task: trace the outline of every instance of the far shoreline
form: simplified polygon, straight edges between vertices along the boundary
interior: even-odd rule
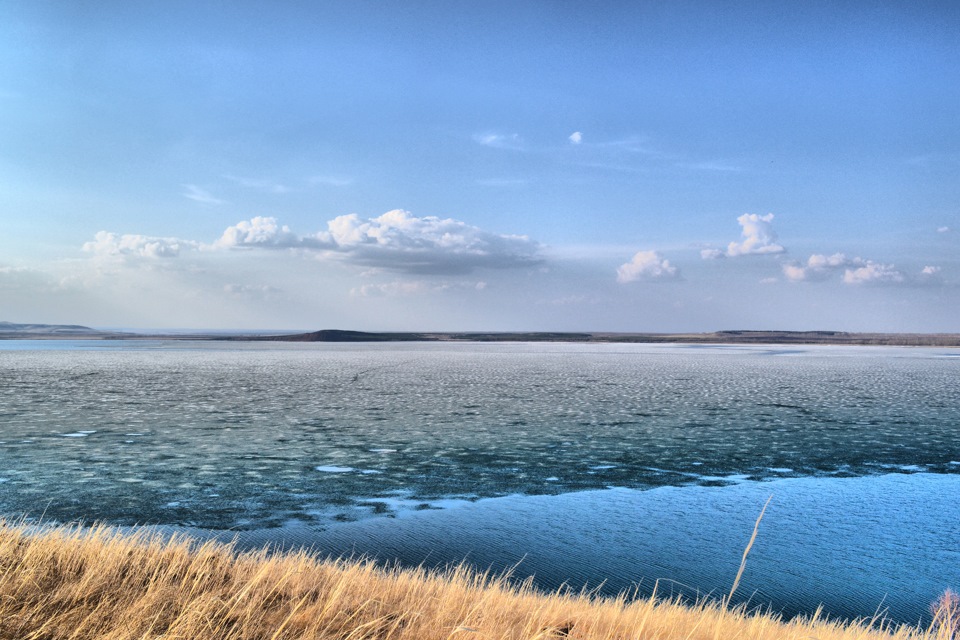
[[[0,340],[132,340],[280,342],[384,343],[391,342],[536,342],[610,344],[772,345],[785,346],[820,345],[948,347],[960,347],[960,333],[889,333],[826,331],[730,330],[699,333],[582,332],[372,332],[341,330],[324,330],[303,333],[198,331],[186,333],[143,333],[95,330],[84,327],[82,331],[60,331],[52,324],[49,331],[0,331]]]

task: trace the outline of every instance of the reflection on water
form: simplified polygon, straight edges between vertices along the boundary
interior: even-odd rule
[[[567,580],[597,583],[601,575],[616,590],[644,577],[666,578],[708,590],[728,584],[727,567],[692,530],[715,527],[716,518],[703,516],[710,495],[734,495],[768,483],[749,482],[717,492],[714,488],[745,481],[804,477],[813,486],[874,487],[868,480],[844,484],[841,479],[889,472],[960,474],[960,385],[956,384],[959,360],[943,349],[861,348],[682,347],[667,345],[455,344],[306,345],[85,341],[74,344],[0,342],[0,511],[66,521],[79,519],[244,530],[278,527],[358,541],[370,535],[405,558],[430,548],[433,557],[455,558],[462,548],[454,546],[445,553],[429,527],[468,529],[472,556],[503,564],[520,552],[547,584]],[[790,529],[801,538],[809,527],[831,532],[848,525],[823,521],[844,514],[812,499]],[[892,501],[886,516],[950,538],[957,531],[935,526],[928,511]],[[776,587],[776,602],[798,602],[807,552],[797,555],[781,569],[798,579]],[[554,523],[520,546],[493,525],[530,521]],[[663,525],[690,532],[684,554],[672,554],[649,539],[672,540]],[[891,554],[910,556],[913,540],[879,546],[884,563],[902,566]],[[730,531],[749,536],[756,505],[749,503]],[[656,509],[632,506],[637,495],[654,505],[654,496],[678,496]],[[636,560],[635,548],[659,547],[658,560]],[[739,562],[743,541],[721,545]],[[662,489],[656,492],[590,491],[604,488]],[[636,507],[653,532],[632,518]],[[688,575],[679,569],[685,561],[700,572]],[[671,505],[687,504],[688,520]],[[510,495],[527,496],[496,501],[475,500]],[[851,547],[845,541],[837,553],[849,557]],[[582,502],[591,495],[606,496],[596,504]]]

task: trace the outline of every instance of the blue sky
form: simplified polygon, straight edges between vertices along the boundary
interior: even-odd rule
[[[134,327],[479,330],[702,331],[739,328],[828,329],[872,331],[960,331],[960,5],[949,3],[606,2],[222,3],[6,1],[0,12],[0,320]]]

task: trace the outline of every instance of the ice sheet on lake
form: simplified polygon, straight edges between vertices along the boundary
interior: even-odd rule
[[[436,516],[440,523],[447,513],[498,515],[475,499],[503,496],[502,505],[550,505],[557,513],[534,512],[565,531],[582,531],[604,513],[579,497],[605,487],[625,488],[599,495],[616,497],[658,487],[651,495],[712,496],[714,491],[740,491],[789,474],[814,483],[895,472],[909,480],[930,472],[960,477],[960,360],[942,349],[711,347],[665,345],[477,344],[398,344],[148,343],[84,344],[71,351],[51,345],[0,351],[0,435],[1,513],[58,521],[101,520],[117,524],[152,523],[239,530],[267,529],[295,522],[304,529],[386,527]],[[831,506],[808,501],[800,525],[831,530]],[[919,527],[940,522],[921,509],[887,514]],[[696,523],[699,503],[680,500]],[[628,500],[614,503],[629,510],[636,505]],[[404,548],[419,548],[411,537]]]

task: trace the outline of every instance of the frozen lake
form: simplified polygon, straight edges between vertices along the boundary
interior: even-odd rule
[[[95,520],[239,531],[243,545],[268,540],[307,544],[332,553],[356,551],[411,563],[470,560],[485,568],[518,565],[517,575],[535,574],[542,587],[600,585],[610,594],[632,586],[684,594],[727,592],[763,501],[774,494],[738,594],[787,613],[808,612],[821,602],[838,615],[872,615],[879,607],[900,620],[916,621],[940,590],[960,587],[960,391],[958,350],[928,348],[428,343],[324,344],[61,341],[0,341],[0,512],[58,521]]]

